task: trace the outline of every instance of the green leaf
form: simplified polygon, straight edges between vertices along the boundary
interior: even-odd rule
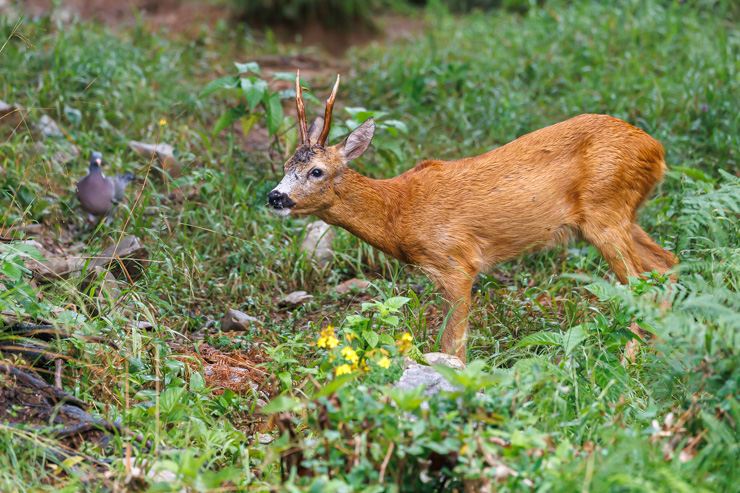
[[[385,120],[382,125],[387,128],[387,130],[395,129],[404,134],[408,134],[408,129],[407,125],[403,122],[399,120]]]
[[[281,126],[281,132],[284,138],[285,142],[285,148],[289,149],[293,149],[296,147],[298,135],[298,130],[297,126],[295,126],[292,118],[288,116],[283,117],[283,122]]]
[[[512,370],[515,372],[519,372],[523,374],[527,374],[532,372],[533,367],[539,367],[541,371],[550,367],[550,364],[546,356],[538,355],[531,358],[527,358],[519,360],[513,365]]]
[[[370,346],[371,348],[375,348],[377,345],[379,341],[379,336],[376,332],[372,331],[363,331],[362,335],[365,340]]]
[[[534,345],[552,345],[559,346],[563,344],[563,337],[560,333],[542,331],[522,338],[515,347],[524,347]]]
[[[254,110],[255,106],[262,100],[266,93],[268,87],[266,81],[253,77],[251,78],[245,78],[241,79],[241,87],[249,106],[250,110]]]
[[[25,257],[29,257],[39,261],[43,261],[46,259],[44,257],[37,248],[30,244],[22,243],[15,243],[6,246],[11,250],[17,252],[21,254]]]
[[[395,341],[394,340],[390,335],[386,333],[383,333],[379,335],[379,341],[385,345],[393,346],[395,345]]]
[[[278,373],[278,377],[280,381],[284,384],[285,388],[289,388],[292,384],[292,377],[290,373],[286,371],[285,371]]]
[[[709,176],[701,170],[696,168],[681,166],[671,166],[673,172],[679,171],[688,176],[696,180],[697,180],[709,183],[716,183],[717,180]]]
[[[55,318],[56,322],[63,326],[66,325],[75,325],[85,322],[86,318],[84,314],[70,310],[64,310],[57,314]]]
[[[185,388],[180,386],[175,387],[170,387],[165,390],[160,396],[159,402],[161,411],[166,414],[171,412],[176,407],[185,391]]]
[[[379,111],[375,111],[369,110],[363,107],[345,107],[345,111],[354,121],[357,126],[369,118],[372,117],[377,120],[388,114],[387,112]]]
[[[356,373],[350,373],[352,374],[347,374],[336,377],[335,379],[326,385],[318,392],[312,398],[319,398],[317,397],[327,396],[332,394],[345,384],[357,378],[358,374]]]
[[[425,386],[423,385],[419,385],[415,389],[407,390],[403,390],[399,388],[390,388],[386,390],[387,394],[393,399],[402,411],[413,411],[418,410],[421,404],[425,400],[423,393]]]
[[[191,374],[189,387],[191,392],[200,392],[204,390],[206,386],[205,380],[201,374],[196,371]]]
[[[387,300],[383,303],[386,307],[392,311],[398,311],[404,305],[410,301],[410,298],[398,296],[399,297],[394,297]]]
[[[301,401],[283,394],[273,399],[259,411],[263,414],[271,414],[289,411],[293,411],[300,407]]]
[[[594,379],[601,389],[606,391],[608,396],[612,399],[616,399],[619,395],[623,393],[625,388],[629,385],[629,376],[623,367],[616,361],[612,362],[600,361],[593,368]]]
[[[577,346],[585,339],[590,335],[585,328],[581,325],[577,325],[568,330],[565,334],[562,335],[562,342],[565,354],[569,355],[576,346]]]
[[[0,272],[11,280],[16,282],[21,280],[22,272],[21,268],[17,265],[4,260],[0,266]]]
[[[239,74],[250,72],[257,73],[255,74],[261,75],[261,71],[258,62],[253,62],[241,63],[235,62],[234,64]]]
[[[345,326],[354,327],[363,327],[367,324],[368,318],[361,315],[347,315],[345,319]]]
[[[255,114],[250,114],[241,118],[241,124],[244,137],[247,137],[250,132],[252,128],[258,120],[259,116]]]
[[[603,283],[593,283],[583,287],[594,295],[600,300],[603,301],[608,301],[614,298],[607,290]]]
[[[275,134],[281,123],[283,118],[283,110],[278,93],[274,93],[265,98],[265,102],[267,110],[267,119],[268,131],[271,136]]]
[[[646,321],[642,320],[637,322],[638,325],[644,330],[656,337],[660,338],[664,337],[659,334],[654,326]]]
[[[273,75],[273,80],[283,80],[287,81],[294,82],[297,74],[290,72],[275,72]],[[305,87],[307,85],[301,77],[300,84]]]
[[[215,125],[213,133],[214,137],[219,133],[233,124],[238,120],[244,116],[246,112],[243,104],[238,105],[240,106],[230,108],[219,118]]]
[[[202,98],[212,93],[222,89],[233,89],[238,88],[239,78],[234,76],[226,76],[212,81],[207,84],[203,89],[200,95],[201,99]]]

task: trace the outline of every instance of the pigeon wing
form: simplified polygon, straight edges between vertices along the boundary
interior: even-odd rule
[[[114,177],[107,178],[111,184],[113,192],[113,196],[112,200],[115,205],[119,204],[123,199],[124,193],[130,182],[135,179],[135,175],[128,173],[122,175],[118,175]]]

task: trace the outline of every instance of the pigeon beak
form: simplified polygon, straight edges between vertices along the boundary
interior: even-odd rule
[[[99,166],[103,165],[102,164],[102,160],[100,159],[95,159],[95,163]]]

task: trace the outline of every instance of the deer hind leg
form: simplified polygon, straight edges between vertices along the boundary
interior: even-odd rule
[[[637,247],[632,233],[633,229],[631,225],[626,228],[616,228],[612,225],[601,227],[588,225],[581,228],[583,237],[597,248],[621,283],[628,284],[628,276],[637,277],[644,271],[642,259],[638,251],[642,254],[642,247]],[[623,363],[634,360],[637,353],[637,341],[631,340],[625,347],[625,359]],[[629,330],[641,339],[645,339],[649,334],[633,321]]]
[[[474,276],[462,272],[448,271],[446,276],[440,276],[437,281],[442,299],[443,315],[443,322],[447,320],[441,339],[441,348],[442,352],[455,355],[465,364],[466,358],[466,346],[469,310],[471,301],[471,292]]]
[[[631,228],[632,235],[637,252],[642,264],[642,272],[648,272],[657,271],[662,275],[677,265],[678,261],[677,257],[672,253],[666,250],[653,241],[643,229],[636,223],[632,223]],[[676,276],[674,272],[669,278],[671,282],[676,282]]]

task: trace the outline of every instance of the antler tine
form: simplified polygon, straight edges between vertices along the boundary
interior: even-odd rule
[[[317,142],[319,146],[325,147],[327,142],[331,124],[332,112],[337,93],[341,75],[337,74],[337,78],[334,86],[330,96],[327,100],[326,105],[324,122],[324,126],[322,130],[321,134]]]
[[[304,144],[308,143],[308,133],[304,102],[302,96],[302,88],[300,84],[299,69],[296,76],[296,104],[298,116],[298,125],[300,136],[300,144]]]

